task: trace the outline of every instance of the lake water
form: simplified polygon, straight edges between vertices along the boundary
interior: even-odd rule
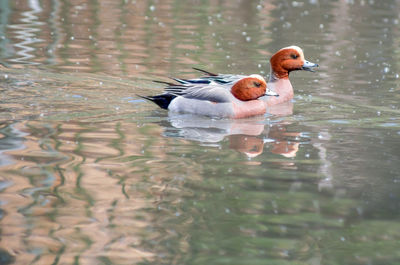
[[[400,0],[302,0],[296,1],[136,0],[5,0],[0,2],[0,211],[0,264],[251,264],[286,265],[400,264]],[[270,56],[278,49],[293,44],[303,47],[307,59],[321,65],[316,73],[296,72],[291,74],[296,99],[264,116],[238,120],[216,119],[169,113],[135,96],[159,94],[164,88],[151,80],[167,80],[172,76],[188,78],[200,75],[190,67],[198,67],[220,73],[257,73],[268,77]]]

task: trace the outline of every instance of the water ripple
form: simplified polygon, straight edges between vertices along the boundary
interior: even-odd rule
[[[41,26],[44,25],[44,22],[40,21],[38,15],[43,11],[38,0],[29,0],[28,4],[31,9],[30,11],[21,12],[21,17],[19,20],[23,24],[12,24],[7,26],[11,29],[15,35],[15,39],[21,40],[20,42],[13,44],[17,48],[16,53],[19,57],[10,59],[11,62],[18,63],[23,63],[30,64],[34,65],[38,63],[33,60],[37,56],[33,53],[36,51],[35,44],[45,41],[43,39],[39,38],[37,33],[41,31]]]

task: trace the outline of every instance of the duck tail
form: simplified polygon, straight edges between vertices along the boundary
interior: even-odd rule
[[[170,103],[176,96],[171,94],[160,94],[162,95],[150,96],[146,96],[136,95],[139,97],[150,101],[156,104],[160,107],[167,110]]]
[[[210,76],[218,76],[218,74],[212,73],[205,70],[199,68],[193,67],[193,69],[201,72],[206,74]]]
[[[175,86],[176,84],[169,82],[161,81],[157,80],[153,80],[153,82],[163,84],[170,86]]]

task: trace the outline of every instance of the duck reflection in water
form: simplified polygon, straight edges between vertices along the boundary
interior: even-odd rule
[[[168,137],[182,138],[187,140],[200,142],[205,145],[218,147],[220,142],[227,138],[229,142],[229,147],[244,154],[249,158],[253,158],[263,153],[265,147],[270,147],[270,152],[287,157],[295,157],[299,148],[299,143],[295,141],[290,140],[300,135],[300,132],[287,132],[286,126],[290,124],[288,121],[272,121],[264,115],[243,119],[213,119],[209,117],[197,115],[168,112],[168,122],[161,124],[164,128],[164,135]],[[287,102],[269,108],[270,117],[276,118],[293,114],[293,102]]]

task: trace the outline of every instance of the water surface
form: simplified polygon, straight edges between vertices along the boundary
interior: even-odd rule
[[[290,1],[144,1],[10,0],[0,2],[0,94],[0,264],[7,264],[341,264],[400,264],[400,259],[400,144],[400,58],[400,1],[336,1],[314,0]],[[278,49],[292,44],[301,45],[308,60],[321,64],[317,73],[299,72],[290,75],[296,94],[294,101],[274,109],[264,116],[238,120],[218,119],[169,113],[139,98],[135,94],[152,95],[161,92],[163,87],[151,80],[167,80],[171,76],[187,78],[199,75],[190,67],[199,67],[221,73],[256,73],[269,76],[268,58]]]

